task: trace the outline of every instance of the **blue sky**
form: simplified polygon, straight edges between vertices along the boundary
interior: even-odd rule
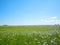
[[[0,25],[5,25],[3,24],[12,25],[47,25],[56,24],[60,24],[60,0],[0,0]]]

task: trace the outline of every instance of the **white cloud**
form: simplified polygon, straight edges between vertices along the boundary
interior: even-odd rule
[[[56,18],[58,17],[55,16],[51,17],[51,19],[58,19]]]
[[[52,17],[51,17],[47,19],[40,19],[40,23],[44,25],[49,25],[60,24],[60,20],[58,20],[56,16]]]

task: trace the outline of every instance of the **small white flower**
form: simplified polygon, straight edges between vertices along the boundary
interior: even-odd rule
[[[36,41],[39,39],[35,38],[33,39]]]
[[[33,42],[28,42],[31,44]]]
[[[7,43],[6,45],[8,45]]]
[[[47,42],[43,42],[45,43],[42,45],[48,45]]]
[[[55,41],[51,40],[51,44],[52,43]]]
[[[0,40],[2,40],[1,38]]]
[[[29,43],[25,42],[26,45]]]
[[[9,40],[9,39],[8,38],[8,40]]]
[[[37,43],[40,44],[39,40]]]

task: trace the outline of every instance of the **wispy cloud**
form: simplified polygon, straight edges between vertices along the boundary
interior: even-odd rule
[[[52,16],[51,19],[57,19],[57,17],[56,16]]]
[[[49,25],[60,24],[60,20],[58,20],[56,16],[54,16],[46,19],[42,19],[40,20],[41,24],[45,25]]]

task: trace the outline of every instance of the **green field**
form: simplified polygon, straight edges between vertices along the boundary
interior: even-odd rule
[[[60,45],[60,26],[58,25],[59,26],[55,25],[44,25],[38,26],[39,25],[35,26],[0,26],[0,45]]]

